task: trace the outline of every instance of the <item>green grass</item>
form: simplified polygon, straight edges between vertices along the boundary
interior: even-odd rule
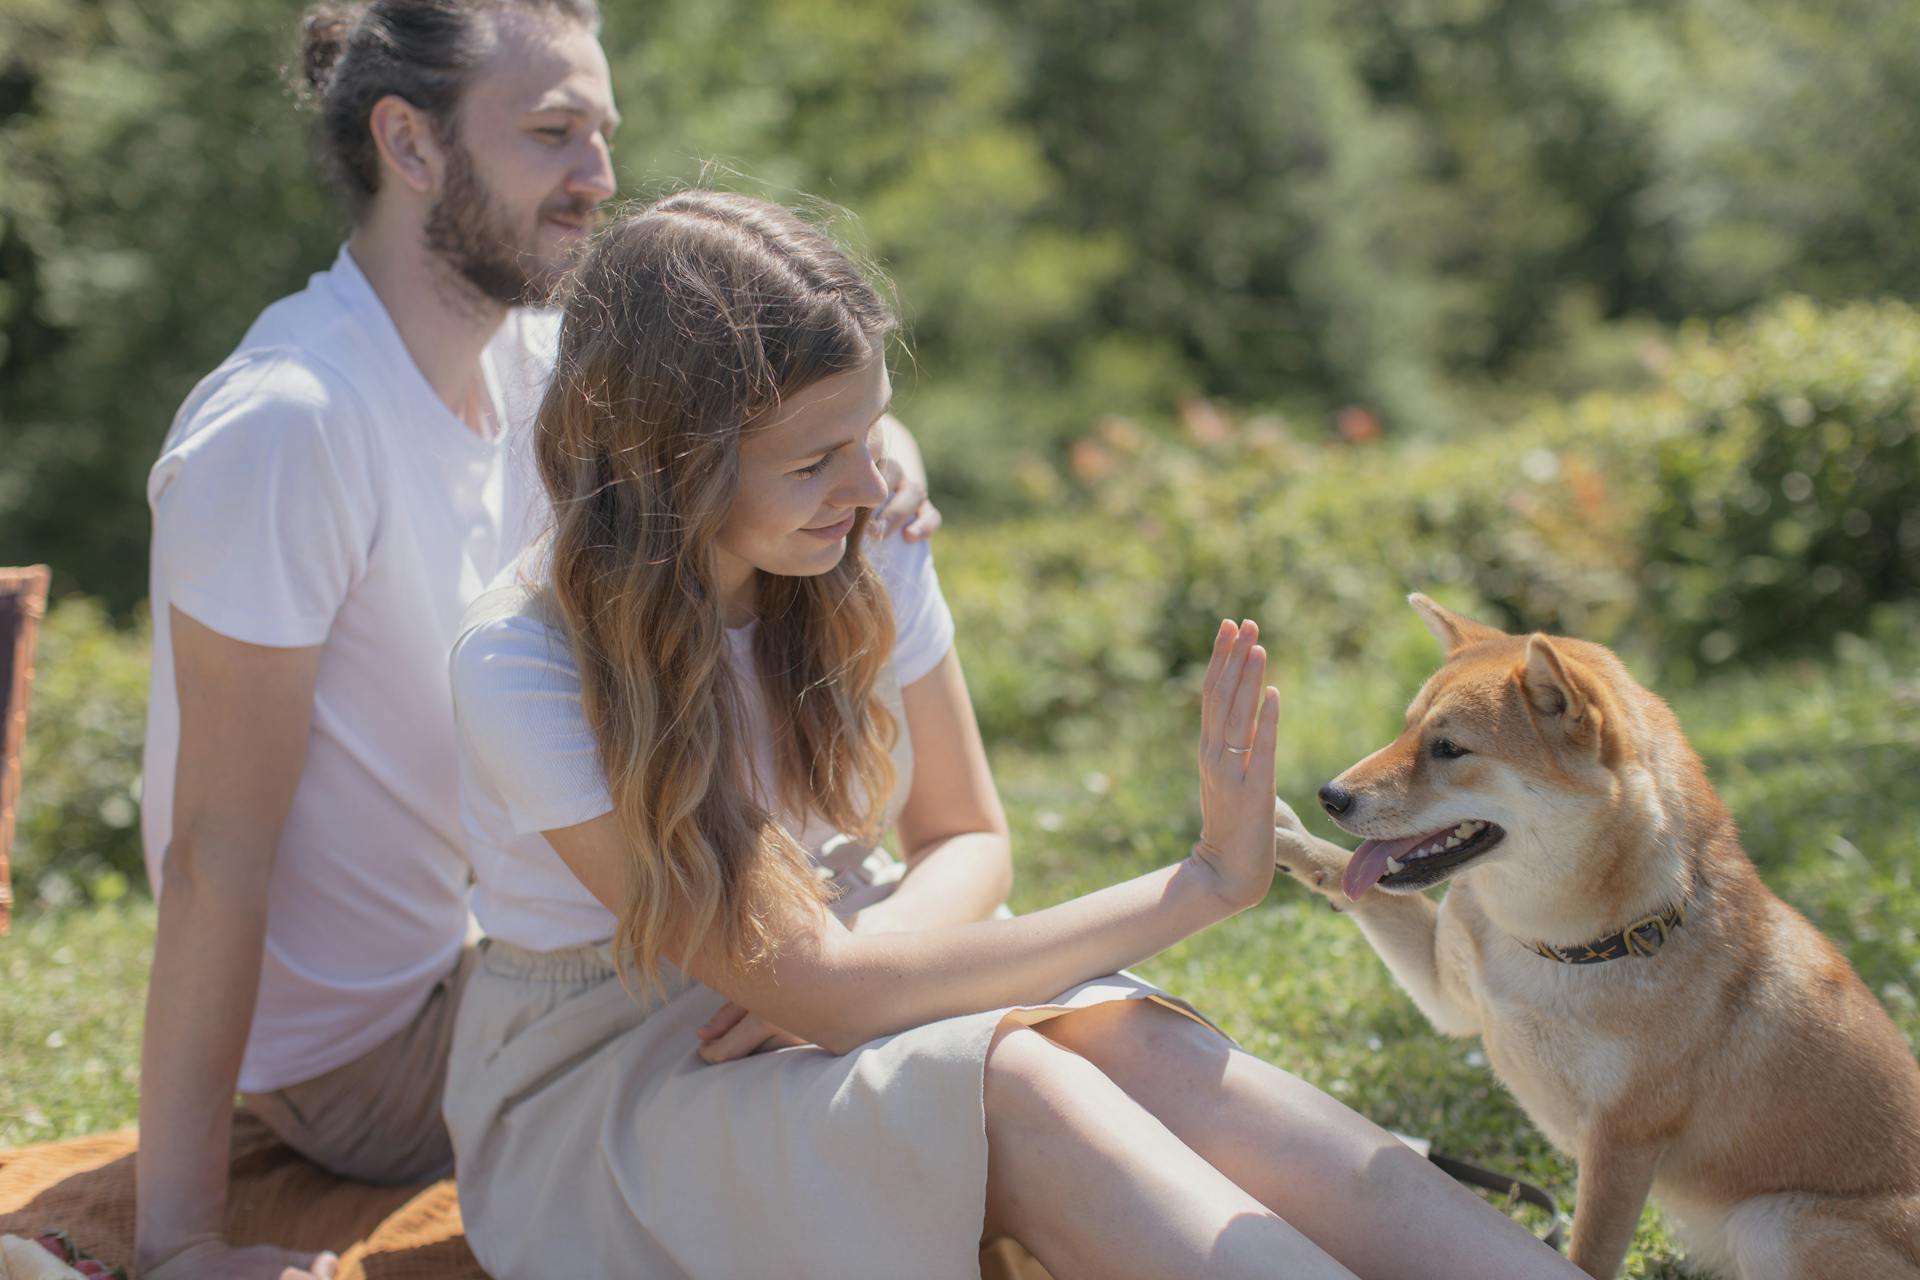
[[[1911,651],[1887,654],[1844,640],[1831,659],[1735,673],[1673,701],[1744,829],[1748,848],[1772,886],[1840,942],[1912,1042],[1920,1044],[1920,886],[1920,792],[1911,784],[1920,750],[1920,688]],[[1575,1167],[1546,1143],[1491,1074],[1476,1046],[1432,1033],[1351,924],[1281,879],[1267,903],[1140,966],[1143,974],[1192,999],[1253,1051],[1296,1072],[1384,1124],[1434,1140],[1439,1149],[1540,1182],[1571,1209]],[[142,997],[155,917],[150,902],[134,901],[22,918],[0,948],[0,1148],[134,1123]],[[1113,708],[1101,722],[1067,727],[1060,751],[997,750],[996,772],[1014,824],[1021,876],[1015,906],[1028,910],[1180,856],[1195,830],[1188,695],[1178,690],[1158,705]],[[1379,690],[1379,679],[1357,675],[1344,687],[1385,703],[1340,710],[1338,679],[1303,689],[1287,723],[1280,790],[1305,813],[1314,787],[1344,763],[1360,725],[1390,726],[1411,689]],[[1626,1274],[1650,1280],[1690,1276],[1656,1209],[1645,1215]]]
[[[0,1149],[132,1125],[137,1116],[140,1040],[155,914],[152,902],[143,896],[103,906],[15,918],[11,934],[0,941],[0,1094]]]
[[[1671,700],[1743,829],[1746,847],[1772,887],[1838,941],[1912,1043],[1920,1047],[1920,885],[1920,791],[1912,782],[1920,762],[1920,681],[1911,649],[1889,655],[1844,639],[1831,659],[1736,673]],[[1266,903],[1137,967],[1142,974],[1192,999],[1251,1051],[1292,1070],[1392,1129],[1431,1138],[1439,1150],[1538,1182],[1572,1211],[1575,1165],[1548,1145],[1488,1069],[1476,1042],[1441,1038],[1399,990],[1352,923],[1282,879]],[[1180,856],[1197,829],[1186,706],[1173,703],[1154,712],[1116,716],[1057,754],[998,752],[995,767],[1015,828],[1021,875],[1015,906],[1028,910]],[[1335,713],[1337,692],[1303,689],[1284,714],[1281,792],[1307,818],[1314,788],[1384,736],[1353,745],[1355,720],[1390,734],[1411,687],[1384,704]],[[1625,1274],[1649,1280],[1691,1276],[1656,1208],[1646,1211]],[[1375,688],[1371,675],[1351,687]]]

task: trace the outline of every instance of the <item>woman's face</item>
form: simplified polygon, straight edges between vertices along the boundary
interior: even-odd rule
[[[876,465],[880,441],[879,420],[889,405],[891,388],[884,360],[877,353],[856,369],[829,376],[788,398],[767,425],[744,436],[740,445],[740,485],[716,540],[721,568],[721,592],[728,625],[740,625],[752,618],[754,572],[809,577],[832,569],[844,555],[856,512],[883,503],[888,489]]]

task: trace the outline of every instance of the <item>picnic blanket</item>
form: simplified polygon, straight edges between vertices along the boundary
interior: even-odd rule
[[[341,1255],[340,1280],[487,1280],[465,1244],[453,1182],[378,1188],[333,1177],[286,1147],[249,1112],[235,1114],[227,1229],[235,1243],[277,1243],[294,1249],[333,1249]],[[66,1229],[80,1249],[109,1263],[132,1263],[134,1228],[134,1157],[138,1135],[132,1129],[0,1153],[0,1232],[29,1235],[52,1226]]]
[[[488,1280],[466,1245],[453,1181],[396,1187],[374,1187],[333,1177],[286,1147],[250,1113],[235,1114],[227,1233],[240,1244],[271,1242],[295,1249],[334,1249],[342,1258],[337,1280]],[[134,1231],[134,1158],[138,1135],[132,1129],[0,1153],[0,1234],[34,1235],[46,1228],[64,1228],[82,1251],[109,1263],[132,1263]],[[1011,1240],[1001,1240],[981,1251],[982,1280],[1049,1280],[1044,1270]]]

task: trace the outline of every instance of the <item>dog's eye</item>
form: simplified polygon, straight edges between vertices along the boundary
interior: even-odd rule
[[[1431,753],[1435,758],[1451,760],[1465,756],[1470,753],[1449,739],[1442,738],[1434,741],[1431,747]]]

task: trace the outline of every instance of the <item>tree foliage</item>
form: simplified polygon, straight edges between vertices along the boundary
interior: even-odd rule
[[[1577,5],[1505,0],[1232,0],[1198,6],[1163,0],[657,0],[607,0],[606,42],[627,127],[616,160],[628,194],[699,179],[845,208],[839,226],[897,280],[913,339],[900,402],[923,437],[950,509],[976,513],[1018,501],[1017,459],[1054,459],[1104,412],[1154,419],[1188,393],[1287,409],[1305,421],[1353,402],[1409,436],[1471,432],[1532,388],[1567,393],[1638,377],[1641,339],[1690,317],[1737,312],[1785,287],[1822,299],[1919,295],[1920,8],[1901,0],[1599,0]],[[262,307],[326,263],[343,217],[311,176],[303,124],[278,76],[291,51],[294,6],[262,0],[8,0],[0,30],[0,561],[51,559],[62,589],[97,592],[123,613],[145,590],[144,474],[173,408]]]

